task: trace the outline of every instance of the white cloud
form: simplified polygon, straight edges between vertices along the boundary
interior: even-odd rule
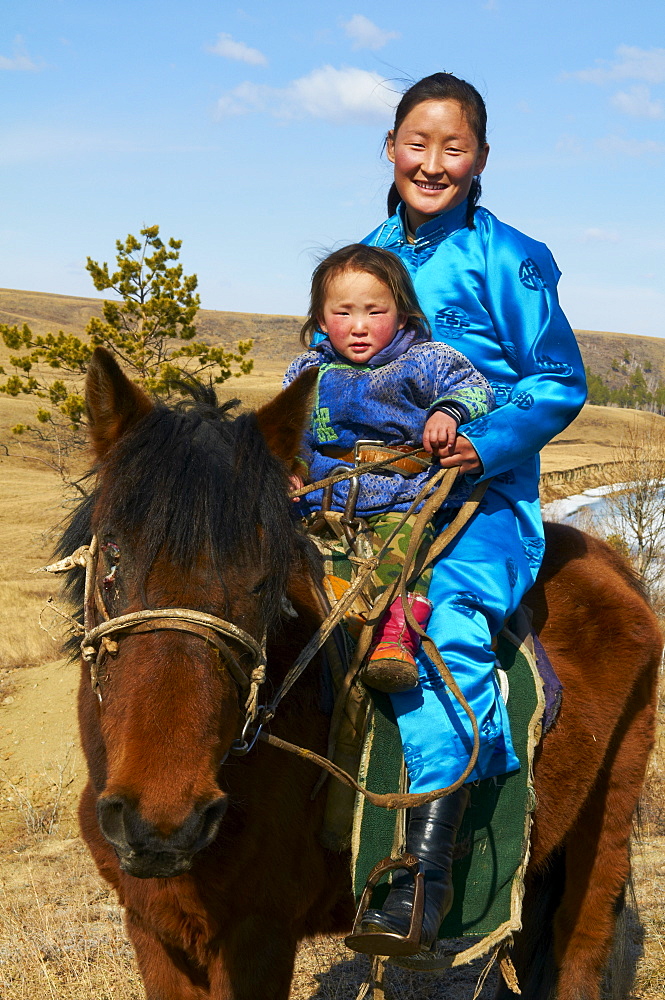
[[[569,159],[583,159],[587,154],[588,150],[584,143],[576,136],[569,134],[563,134],[558,139],[555,146],[555,151],[559,154]]]
[[[564,76],[575,78],[582,82],[601,84],[615,80],[624,79],[636,79],[645,81],[653,84],[665,81],[665,48],[641,49],[633,46],[621,45],[616,50],[616,57],[614,61],[604,60],[596,60],[596,66],[592,68],[568,73]]]
[[[360,49],[365,48],[373,50],[377,50],[383,47],[391,40],[400,37],[398,32],[384,31],[362,14],[354,14],[348,22],[341,22],[348,37],[352,40],[354,49]]]
[[[650,90],[646,85],[636,85],[625,91],[619,91],[612,98],[611,103],[616,109],[625,114],[635,117],[643,117],[658,119],[665,117],[665,108],[662,101],[652,100]]]
[[[293,82],[291,86],[295,101],[309,115],[330,120],[367,119],[385,118],[392,110],[392,105],[387,99],[388,93],[385,89],[385,82],[379,74],[351,67],[339,69],[329,66],[325,66]]]
[[[386,81],[379,74],[352,67],[336,68],[326,65],[292,81],[285,88],[277,88],[245,82],[222,96],[216,105],[219,117],[265,112],[276,118],[285,119],[308,117],[318,118],[337,123],[347,122],[364,123],[385,122],[391,116],[396,100]]]
[[[11,71],[38,71],[40,68],[28,55],[22,38],[18,35],[14,41],[13,52],[12,57],[0,56],[0,70]]]
[[[220,33],[214,45],[206,46],[207,50],[217,55],[230,59],[247,63],[251,65],[267,65],[267,59],[264,54],[257,49],[250,47],[243,42],[237,41],[228,33]]]
[[[611,135],[596,141],[596,147],[604,154],[637,157],[656,155],[662,155],[665,151],[665,142],[653,140],[634,140],[615,135]]]
[[[27,55],[17,55],[13,57],[8,57],[0,56],[0,70],[15,71],[35,71],[39,68]]]
[[[219,117],[226,117],[264,111],[270,107],[271,96],[280,93],[276,89],[248,82],[244,82],[218,99],[217,106],[217,113]]]
[[[159,153],[209,153],[206,148],[198,145],[167,143],[148,135],[123,134],[104,130],[95,131],[89,128],[67,129],[53,125],[23,124],[0,130],[0,167],[40,161],[61,162],[69,160],[81,162],[101,157],[123,157],[147,154],[152,155]]]
[[[555,146],[556,153],[565,158],[568,162],[575,161],[583,162],[598,159],[599,153],[604,159],[608,156],[618,156],[636,158],[654,156],[662,156],[665,152],[665,142],[654,140],[637,140],[614,134],[609,135],[591,142],[568,134],[560,137]]]
[[[618,232],[612,230],[608,230],[596,227],[591,227],[584,230],[581,235],[581,241],[585,243],[590,242],[618,243],[620,238]]]

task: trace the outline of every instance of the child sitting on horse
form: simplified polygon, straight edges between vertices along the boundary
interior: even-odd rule
[[[293,361],[283,379],[286,386],[307,368],[319,366],[314,411],[301,453],[310,482],[327,478],[333,470],[381,455],[381,446],[407,452],[420,446],[437,460],[454,452],[458,427],[490,411],[494,401],[490,385],[463,355],[445,344],[433,342],[406,268],[394,254],[378,248],[355,244],[332,253],[321,262],[313,274],[309,314],[300,337],[305,346],[318,330],[326,337]],[[407,511],[439,463],[426,464],[406,457],[374,473],[362,475],[353,511],[348,511],[349,479],[333,485],[331,509],[364,518],[381,542],[392,532],[397,512]],[[359,675],[366,684],[390,693],[415,688],[419,681],[415,656],[420,639],[407,623],[400,598],[396,599],[378,624],[370,656]],[[396,562],[401,563],[420,502],[394,541],[387,564],[376,571],[381,585],[388,586]],[[421,574],[407,598],[416,621],[425,629],[432,610],[427,594],[428,574]],[[474,482],[460,475],[443,505],[450,509],[460,508],[469,495]],[[323,491],[313,491],[299,502],[304,515],[321,508]],[[293,486],[305,485],[301,477],[293,477]]]

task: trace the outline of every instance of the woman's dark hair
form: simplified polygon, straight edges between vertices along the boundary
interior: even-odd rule
[[[413,85],[404,93],[396,109],[392,134],[394,138],[407,115],[420,103],[431,100],[455,100],[461,107],[467,120],[477,139],[479,148],[483,148],[486,142],[487,115],[485,103],[479,92],[471,84],[449,73],[439,72],[424,78]],[[481,195],[481,185],[479,175],[473,179],[468,198],[466,223],[470,229],[474,228],[474,214]],[[389,216],[393,215],[401,199],[394,181],[388,194],[387,207]]]
[[[409,273],[399,258],[388,250],[361,244],[351,244],[330,254],[319,263],[312,276],[310,304],[307,318],[301,329],[300,340],[305,347],[309,346],[313,334],[319,329],[323,316],[325,302],[330,282],[344,272],[368,272],[389,288],[399,313],[407,316],[407,325],[429,334],[431,329],[419,303]]]

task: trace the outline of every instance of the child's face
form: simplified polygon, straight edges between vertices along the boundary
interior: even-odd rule
[[[366,363],[391,342],[397,331],[406,323],[406,317],[398,313],[397,306],[389,288],[372,274],[362,271],[344,271],[333,278],[329,283],[320,324],[322,331],[327,334],[335,350],[350,361],[360,364]]]

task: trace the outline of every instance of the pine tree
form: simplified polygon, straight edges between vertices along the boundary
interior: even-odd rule
[[[587,385],[588,390],[587,403],[598,405],[607,405],[610,399],[610,395],[611,391],[599,375],[591,371],[590,367],[586,367]]]
[[[36,337],[26,323],[22,328],[0,324],[0,333],[10,350],[22,353],[9,357],[14,371],[0,387],[1,392],[13,396],[32,394],[45,402],[36,411],[37,426],[20,423],[13,428],[15,434],[31,433],[49,446],[52,464],[66,474],[69,456],[82,444],[85,407],[81,383],[94,348],[102,345],[114,353],[131,378],[156,399],[170,397],[183,377],[203,375],[218,384],[251,371],[254,362],[246,357],[252,346],[252,340],[240,341],[232,352],[195,340],[196,330],[194,321],[200,305],[196,275],[185,276],[179,260],[181,241],[169,238],[167,245],[160,239],[158,225],[141,229],[140,239],[130,234],[125,241],[116,241],[116,271],[88,257],[86,267],[98,292],[111,289],[119,299],[103,302],[103,318],[92,317],[85,329],[86,339],[62,332]],[[63,378],[52,378],[43,367],[65,373]]]

